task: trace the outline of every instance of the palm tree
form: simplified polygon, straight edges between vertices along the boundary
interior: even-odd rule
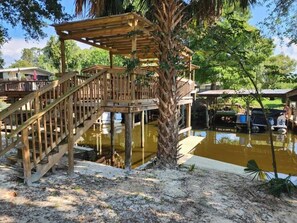
[[[194,19],[198,21],[213,21],[221,14],[223,5],[228,3],[232,4],[240,1],[240,5],[244,8],[256,2],[256,0],[190,0],[186,1],[178,0],[139,0],[140,5],[147,7],[151,19],[156,23],[157,31],[156,37],[158,45],[160,67],[158,71],[159,77],[158,100],[159,98],[158,107],[159,111],[158,128],[158,141],[157,166],[175,168],[177,164],[178,144],[178,126],[179,114],[178,103],[180,99],[180,93],[178,87],[178,79],[179,71],[177,67],[177,62],[180,56],[180,51],[183,50],[179,33],[185,28],[188,23]],[[100,16],[112,13],[116,14],[123,11],[124,0],[76,0],[76,13],[81,13],[84,7],[89,3],[89,14],[95,16]],[[116,8],[107,4],[120,6],[122,2],[122,10],[115,10]]]

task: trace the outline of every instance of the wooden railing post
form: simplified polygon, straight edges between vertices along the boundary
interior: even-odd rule
[[[73,96],[72,94],[69,98],[68,103],[68,128],[69,132],[68,137],[68,173],[69,175],[73,175],[74,171],[74,153],[73,149],[74,145],[73,126],[74,128],[73,121]]]
[[[26,127],[22,132],[22,141],[23,145],[22,152],[23,165],[24,179],[24,183],[28,184],[26,185],[31,185],[32,181],[31,176],[31,167],[30,156],[29,143],[28,134],[28,130]]]
[[[105,73],[104,76],[104,90],[103,94],[104,92],[104,97],[103,97],[105,101],[104,103],[107,103],[107,97],[108,99],[107,91],[108,87],[107,89],[108,85],[107,87],[107,73]]]
[[[136,91],[135,82],[135,78],[136,80],[135,75],[133,72],[131,75],[131,100],[135,100],[135,96],[136,94],[135,89]]]

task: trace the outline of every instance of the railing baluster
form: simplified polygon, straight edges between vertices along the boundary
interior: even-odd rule
[[[36,144],[35,131],[36,133],[35,128],[35,124],[37,123],[33,123],[32,126],[31,132],[33,133],[31,133],[32,137],[32,141],[33,157],[33,161],[35,166],[37,166],[36,151]]]

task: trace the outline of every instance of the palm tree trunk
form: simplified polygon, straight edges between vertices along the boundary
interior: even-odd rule
[[[176,67],[177,60],[179,57],[180,44],[176,36],[182,16],[181,9],[182,11],[182,6],[177,4],[175,0],[164,0],[157,8],[156,13],[158,32],[157,36],[159,45],[159,57],[160,67],[158,72],[159,76],[159,86],[157,95],[159,112],[158,127],[158,140],[157,163],[158,167],[167,167],[172,168],[177,165],[178,139],[179,125],[178,127],[179,115],[178,103],[180,96],[177,81],[178,71]]]

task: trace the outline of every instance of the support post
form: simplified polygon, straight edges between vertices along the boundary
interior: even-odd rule
[[[209,120],[210,122],[209,118],[208,105],[208,100],[206,103],[206,112],[205,110],[206,114],[206,128],[209,129]]]
[[[109,52],[110,66],[110,68],[113,68],[113,54],[110,50]]]
[[[132,152],[132,113],[126,113],[125,116],[125,169],[127,170],[131,170],[131,166]]]
[[[187,116],[186,119],[186,128],[190,128],[191,126],[191,104],[187,104],[186,107]],[[188,130],[187,133],[188,138],[191,134],[191,130]]]
[[[60,43],[61,59],[61,69],[62,75],[65,74],[66,70],[66,66],[65,51],[65,43],[64,39],[61,39],[60,37]]]
[[[144,139],[145,141],[144,134],[144,121],[145,123],[144,115],[144,111],[142,111],[141,114],[141,148],[144,148]]]
[[[114,143],[115,145],[114,135],[115,131],[113,130],[115,129],[114,122],[114,112],[111,112],[110,115],[110,130],[111,138],[110,136],[111,144],[110,152],[111,160],[111,165],[114,166],[114,162],[113,158],[114,152]]]
[[[74,151],[73,146],[74,148],[74,144],[73,127],[74,129],[73,122],[73,96],[71,95],[68,100],[68,131],[69,129],[68,138],[68,173],[71,177],[74,173]]]
[[[145,112],[145,123],[147,124],[149,122],[148,117],[148,111],[147,110],[143,112]]]
[[[132,45],[131,50],[131,60],[135,60],[137,57],[136,50],[137,52],[137,38],[135,34],[132,38],[131,47]],[[135,87],[135,82],[136,76],[133,70],[132,72],[134,73],[129,74],[131,75],[131,100],[135,100],[136,98],[135,99],[136,93],[135,95],[136,91],[135,93],[136,88]],[[132,26],[134,29],[135,31],[136,29],[136,27],[138,23],[138,20],[134,20]],[[133,125],[134,127],[134,124]]]
[[[249,114],[250,112],[249,108],[250,106],[249,102],[247,99],[246,106],[246,115],[247,129],[249,133],[251,133],[250,118]]]
[[[28,134],[28,130],[26,127],[22,132],[22,141],[23,145],[22,152],[23,165],[24,177],[24,183],[28,184],[26,185],[30,185],[32,184],[31,173],[31,167],[30,156],[29,143]]]

